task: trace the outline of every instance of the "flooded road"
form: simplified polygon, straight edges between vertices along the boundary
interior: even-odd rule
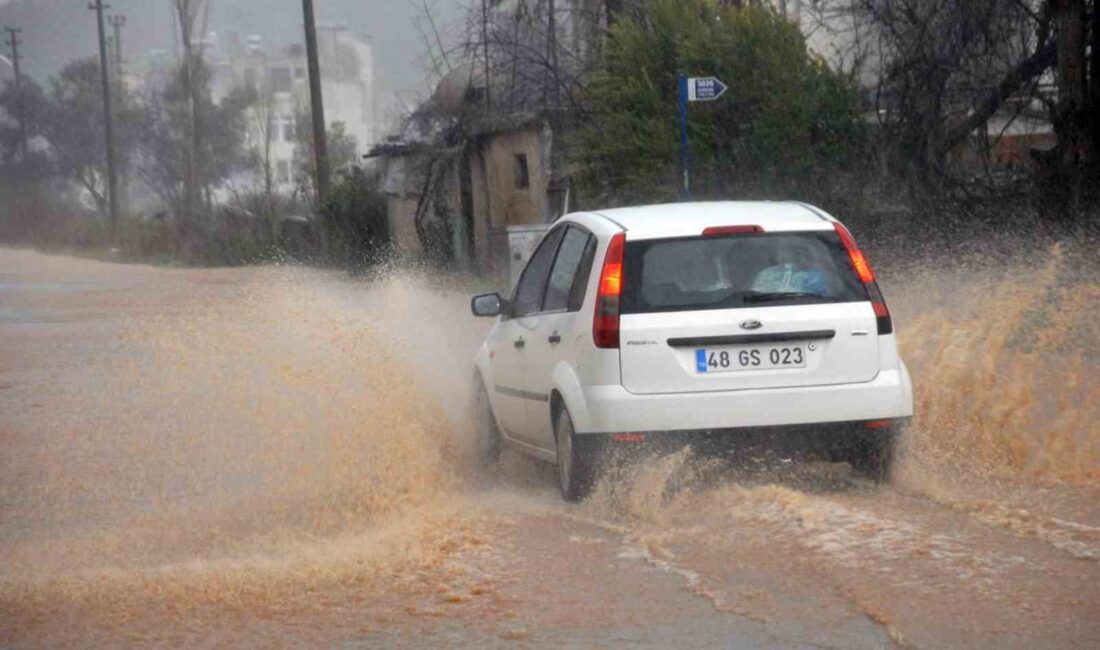
[[[601,484],[587,503],[561,504],[551,470],[507,454],[498,477],[476,474],[467,405],[473,352],[489,323],[468,317],[468,288],[462,281],[394,275],[369,282],[298,268],[187,270],[117,265],[0,248],[0,647],[178,645],[404,647],[592,647],[1083,648],[1100,644],[1100,384],[1096,324],[1100,295],[1096,282],[1063,283],[1067,253],[1055,248],[1031,266],[1008,273],[970,273],[966,284],[944,272],[882,274],[916,386],[918,414],[893,483],[881,487],[860,479],[843,463],[719,464],[693,459],[687,451],[653,461]]]

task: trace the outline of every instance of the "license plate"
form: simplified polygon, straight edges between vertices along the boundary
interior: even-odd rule
[[[806,347],[799,345],[781,345],[773,346],[697,349],[695,354],[697,373],[705,373],[792,368],[802,368],[806,366]]]

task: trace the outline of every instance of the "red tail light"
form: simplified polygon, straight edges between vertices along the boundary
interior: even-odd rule
[[[891,334],[894,330],[891,316],[878,285],[873,271],[863,252],[859,249],[849,231],[841,223],[835,223],[834,226],[841,240],[848,252],[854,269],[865,286],[876,317],[878,334],[882,335]]]
[[[593,327],[593,336],[596,347],[608,349],[619,349],[620,300],[623,278],[623,262],[625,238],[625,233],[618,233],[612,237],[606,253],[600,276],[596,300]]]

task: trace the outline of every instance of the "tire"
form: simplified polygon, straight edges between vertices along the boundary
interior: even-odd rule
[[[563,499],[569,502],[577,502],[583,500],[590,492],[593,482],[592,459],[584,458],[577,448],[574,428],[570,415],[563,407],[558,417],[555,431],[557,455],[558,460],[557,465],[559,481],[559,486]]]
[[[897,435],[895,431],[885,431],[879,434],[866,436],[850,453],[849,461],[853,469],[878,483],[883,483],[888,481],[896,455]]]
[[[503,446],[501,434],[494,415],[487,391],[482,380],[478,377],[475,381],[473,407],[476,426],[477,461],[480,467],[485,470],[491,469],[499,463]]]

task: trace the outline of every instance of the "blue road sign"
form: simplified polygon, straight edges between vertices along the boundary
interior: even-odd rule
[[[692,197],[691,186],[691,165],[689,143],[688,107],[690,102],[707,101],[713,101],[718,99],[727,91],[728,87],[718,79],[713,77],[690,78],[683,74],[677,74],[678,88],[680,135],[681,143],[681,162],[683,178],[682,196],[685,201],[690,201]]]
[[[713,101],[718,99],[727,91],[728,87],[718,79],[714,77],[704,77],[700,78],[687,78],[688,101],[692,102],[703,101]]]

